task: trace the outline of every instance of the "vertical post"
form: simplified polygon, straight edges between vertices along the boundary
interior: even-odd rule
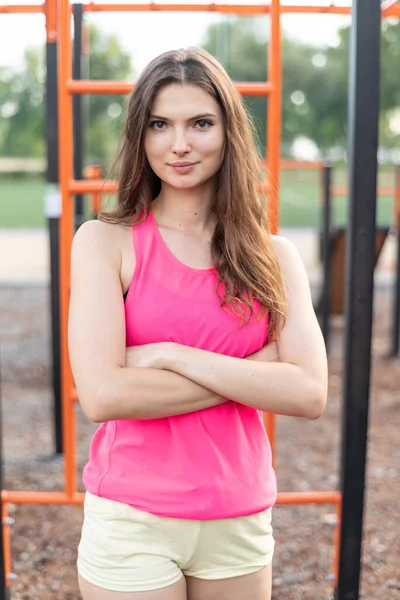
[[[379,106],[381,17],[380,0],[353,0],[350,51],[348,128],[349,126],[349,174],[350,188],[349,221],[346,243],[346,297],[345,310],[346,320],[345,343],[344,402],[341,481],[343,504],[338,586],[335,592],[337,600],[358,600],[359,592],[367,442],[369,402],[373,298],[373,280],[375,257],[375,247],[378,129]]]
[[[281,40],[280,0],[271,0],[270,23],[270,34],[267,79],[273,86],[267,100],[267,124],[266,159],[268,190],[268,218],[271,234],[277,234],[279,225],[279,183],[280,167],[281,133],[282,91],[282,63]],[[275,461],[275,440],[276,436],[275,417],[272,413],[265,413],[264,422],[272,449],[273,461]]]
[[[72,198],[69,189],[69,183],[73,178],[73,141],[72,98],[68,88],[68,81],[72,79],[71,17],[71,5],[69,0],[59,0],[59,28],[60,42],[58,56],[58,64],[59,140],[59,167],[60,185],[62,200],[62,212],[60,222],[60,321],[61,325],[62,409],[65,492],[70,498],[77,492],[77,470],[75,450],[75,414],[72,399],[72,392],[74,383],[69,359],[67,333],[68,329],[69,292],[71,276],[71,252],[74,229],[74,215]]]
[[[82,104],[84,100],[82,94],[76,94],[73,98],[73,104],[74,158],[74,178],[80,180],[83,178],[83,156],[84,152],[83,147],[83,115]],[[83,29],[83,7],[82,3],[73,4],[74,29],[73,58],[73,76],[74,80],[78,80],[82,79]],[[79,228],[84,221],[84,215],[83,194],[77,194],[75,198],[75,231]]]
[[[322,243],[323,259],[323,272],[322,289],[320,310],[321,328],[327,350],[329,349],[329,326],[330,306],[331,260],[331,191],[332,169],[331,165],[325,164],[323,170],[323,188],[324,192],[323,205]]]
[[[395,357],[399,356],[400,334],[400,166],[397,166],[396,171],[396,186],[395,209],[395,223],[394,223],[396,235],[397,247],[397,260],[395,278],[395,284],[393,306],[393,328],[392,347],[391,356]]]
[[[51,303],[52,343],[54,411],[54,426],[55,448],[56,454],[61,454],[63,445],[62,440],[61,387],[60,323],[59,260],[59,223],[61,211],[61,203],[58,186],[58,129],[57,72],[57,57],[58,51],[56,18],[57,13],[56,0],[47,0],[46,5],[46,110],[47,176],[47,188],[45,196],[45,212],[48,218],[48,223],[50,246],[50,269]]]

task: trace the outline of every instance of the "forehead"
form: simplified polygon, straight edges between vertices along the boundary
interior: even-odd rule
[[[219,104],[212,96],[199,86],[188,84],[169,84],[161,89],[156,95],[151,108],[151,112],[160,116],[171,117],[190,118],[191,116],[203,113],[213,113],[218,116],[222,114]]]

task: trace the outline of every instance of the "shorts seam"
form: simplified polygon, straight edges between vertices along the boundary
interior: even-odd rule
[[[185,576],[193,577],[199,579],[211,580],[226,579],[255,573],[267,566],[271,564],[273,560],[273,554],[272,552],[270,558],[264,563],[245,568],[240,568],[236,567],[216,569],[206,571],[202,572],[197,572],[183,571]],[[226,574],[226,576],[222,575]]]
[[[95,575],[94,577],[92,572],[86,570],[82,565],[82,560],[78,556],[77,567],[78,574],[89,583],[109,591],[134,593],[135,592],[151,591],[165,588],[175,584],[184,576],[182,571],[177,575],[166,580],[157,582],[153,580],[151,582],[140,584],[132,582],[127,582],[124,586],[120,581],[116,584],[107,580],[108,579]]]

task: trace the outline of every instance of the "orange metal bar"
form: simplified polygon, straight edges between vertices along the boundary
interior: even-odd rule
[[[68,184],[68,190],[70,194],[82,194],[105,193],[115,193],[118,189],[118,184],[116,181],[106,180],[93,180],[89,181],[85,180],[71,180]]]
[[[337,588],[338,584],[339,567],[340,553],[340,538],[341,530],[342,508],[342,496],[336,506],[336,517],[337,519],[335,527],[334,538],[334,547],[333,568],[333,572],[335,579],[335,588]]]
[[[71,504],[78,505],[83,503],[84,493],[75,493],[71,496],[62,492],[36,492],[12,491],[2,490],[2,500],[4,503],[23,504],[39,504],[48,505],[46,504],[66,505]],[[338,491],[329,491],[325,492],[283,492],[278,494],[277,504],[282,505],[305,504],[340,504],[341,500],[341,493]]]
[[[271,11],[271,5],[217,5],[213,4],[183,5],[169,4],[171,5],[158,5],[154,3],[148,4],[101,4],[89,3],[83,5],[84,12],[141,12],[145,11],[150,12],[186,12],[190,11],[203,12],[214,12],[218,13],[246,15],[269,14]],[[351,15],[351,8],[346,6],[324,5],[319,6],[315,5],[308,6],[288,5],[282,5],[280,8],[281,13],[290,14],[300,13],[305,14],[328,14]],[[40,13],[45,13],[44,3],[41,5],[6,5],[0,6],[0,13],[7,14]],[[400,18],[400,6],[394,4],[386,7],[382,7],[382,12],[384,17],[395,17]]]
[[[219,4],[212,3],[208,4],[168,4],[146,3],[137,4],[105,3],[98,4],[91,2],[84,5],[84,11],[89,12],[208,12],[232,14],[247,16],[269,13],[269,6],[246,4],[239,5]]]
[[[134,88],[134,84],[120,81],[90,80],[74,80],[70,79],[67,83],[67,88],[71,94],[129,94]],[[265,96],[271,93],[272,89],[271,83],[245,82],[243,83],[239,82],[235,84],[238,90],[242,95],[251,96]]]
[[[70,277],[70,258],[74,227],[72,197],[68,189],[68,183],[73,177],[73,155],[72,96],[68,93],[67,82],[72,76],[71,21],[71,6],[68,0],[59,0],[59,26],[60,42],[58,55],[59,65],[58,99],[59,105],[59,167],[60,187],[62,199],[62,214],[60,220],[60,307],[62,392],[62,411],[65,490],[67,496],[72,497],[77,491],[77,469],[75,452],[76,434],[74,405],[70,402],[70,393],[73,386],[73,380],[69,360],[67,339]]]
[[[198,4],[179,5],[174,3],[162,5],[155,3],[129,4],[118,4],[107,3],[97,4],[92,2],[84,5],[84,11],[89,12],[159,12],[163,11],[168,12],[210,12],[230,14],[235,14],[243,16],[248,16],[262,14],[269,14],[272,10],[271,3],[264,5],[250,5],[252,4],[234,5]],[[321,4],[322,5],[282,5],[280,9],[281,13],[326,14],[351,15],[351,6],[341,6]],[[398,6],[391,5],[382,9],[386,16],[398,16]]]
[[[3,503],[2,506],[2,523],[1,525],[3,529],[3,542],[4,564],[4,570],[6,578],[6,587],[10,587],[10,577],[12,566],[11,556],[10,533],[10,527],[7,522],[8,516],[8,508],[7,504]]]
[[[46,0],[45,6],[46,26],[46,39],[48,43],[53,43],[57,41],[57,0]]]
[[[101,179],[102,174],[102,170],[100,165],[90,165],[84,168],[84,176],[88,179],[97,180]],[[96,215],[100,212],[101,208],[101,192],[104,190],[96,190],[91,193],[91,211],[92,215]]]
[[[16,491],[12,491],[2,490],[2,500],[4,503],[21,504],[34,504],[36,505],[41,504],[45,505],[49,504],[62,505],[78,505],[83,504],[84,497],[84,493],[74,493],[73,495],[69,495],[63,492],[38,492]]]
[[[278,493],[277,504],[283,505],[302,504],[337,504],[341,502],[341,493],[338,491],[326,492],[284,492]]]
[[[385,186],[377,187],[377,192],[378,196],[391,196],[396,194],[396,188],[392,187]],[[332,195],[339,197],[348,197],[349,193],[348,188],[339,186],[332,186]]]
[[[0,13],[7,14],[18,14],[41,13],[45,13],[45,4],[40,5],[6,5],[0,6]]]
[[[272,85],[272,93],[268,99],[267,120],[267,134],[266,147],[268,190],[267,206],[269,226],[272,234],[277,234],[279,223],[279,178],[280,164],[281,130],[282,90],[282,67],[281,44],[280,0],[272,0],[271,9],[271,29],[269,46],[268,79]],[[275,454],[276,438],[275,415],[267,412],[264,416],[264,422],[271,446],[273,464],[275,464]]]
[[[88,181],[86,180],[74,180],[70,181],[68,185],[68,189],[71,194],[93,194],[91,195],[106,193],[115,193],[118,189],[118,182],[111,180],[105,180],[97,179]],[[257,190],[266,193],[269,188],[267,184],[261,184],[257,186]]]

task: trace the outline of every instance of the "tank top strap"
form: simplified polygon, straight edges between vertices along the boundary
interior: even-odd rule
[[[136,264],[135,269],[135,278],[141,273],[143,264],[148,264],[147,261],[154,251],[155,244],[154,233],[150,217],[148,217],[145,221],[139,225],[133,225],[132,230],[133,243],[135,254],[135,260]]]

